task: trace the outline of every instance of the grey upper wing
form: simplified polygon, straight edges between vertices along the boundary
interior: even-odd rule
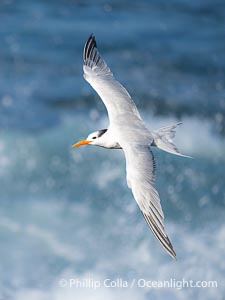
[[[164,217],[160,202],[159,194],[158,193],[154,186],[155,178],[155,163],[153,155],[151,150],[149,146],[145,146],[133,143],[129,145],[123,144],[122,146],[125,154],[126,160],[127,182],[133,193],[134,197],[138,204],[146,221],[156,237],[171,256],[175,258],[176,254],[170,241],[166,233],[163,222]]]
[[[97,46],[95,38],[92,34],[87,41],[84,48],[83,56],[84,64],[83,62],[84,77],[90,84],[94,88],[101,98],[107,109],[109,117],[111,123],[115,123],[119,115],[132,115],[132,118],[141,121],[141,118],[136,106],[131,97],[125,88],[117,81],[115,79],[111,71],[97,50]]]

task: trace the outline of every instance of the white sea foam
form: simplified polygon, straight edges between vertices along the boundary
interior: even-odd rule
[[[110,256],[100,256],[94,263],[92,267],[81,272],[76,272],[76,263],[69,268],[66,268],[53,279],[49,286],[43,289],[24,287],[15,291],[13,299],[17,300],[28,299],[33,300],[56,299],[117,299],[121,297],[124,299],[149,299],[149,297],[156,299],[161,299],[165,297],[168,299],[187,299],[192,297],[196,298],[213,299],[222,299],[225,291],[223,283],[224,265],[221,265],[221,258],[223,254],[225,235],[224,236],[225,228],[221,225],[216,234],[212,235],[206,231],[198,232],[200,231],[191,232],[184,229],[186,228],[178,228],[174,225],[169,225],[172,230],[180,240],[180,247],[181,256],[176,263],[168,257],[161,260],[158,255],[157,247],[151,247],[151,243],[146,239],[142,241],[137,245],[129,242],[127,247],[120,246],[120,255],[113,255],[113,248]],[[143,288],[135,284],[133,288],[129,287],[119,288],[109,288],[104,286],[104,280],[107,278],[113,279],[121,278],[130,284],[133,278],[137,280],[141,278],[148,280],[162,281],[177,280],[177,281],[188,280],[217,281],[218,288],[184,288],[182,289],[174,287],[168,288]],[[75,278],[80,280],[85,279],[90,279],[101,282],[101,287],[95,290],[90,287],[76,287],[72,286],[60,287],[60,280],[64,278],[67,282]],[[68,247],[64,243],[62,247]]]
[[[186,218],[192,211],[179,210],[186,223],[173,223],[166,219],[166,228],[178,255],[178,262],[171,260],[150,233],[148,228],[137,212],[137,207],[126,185],[124,159],[119,152],[91,147],[73,151],[69,149],[74,140],[74,119],[66,118],[60,127],[52,129],[35,137],[22,134],[16,138],[9,133],[0,135],[0,153],[10,164],[3,164],[4,173],[0,173],[2,179],[11,182],[13,173],[16,179],[12,186],[16,192],[16,199],[1,207],[0,229],[9,239],[2,247],[2,255],[10,255],[13,265],[7,272],[12,280],[13,292],[9,293],[10,285],[1,288],[3,296],[6,290],[13,300],[28,299],[32,300],[79,299],[148,299],[152,297],[156,299],[186,299],[191,297],[209,299],[222,299],[225,291],[222,283],[225,266],[221,259],[224,251],[225,230],[219,208],[213,207],[217,218],[213,218],[195,228],[188,224]],[[76,276],[90,276],[101,281],[110,276],[128,278],[135,277],[156,280],[167,280],[171,278],[201,280],[217,280],[220,288],[208,289],[153,289],[149,290],[136,287],[132,289],[123,289],[103,288],[96,291],[85,289],[61,288],[58,283],[61,278],[69,278]],[[176,142],[181,151],[192,156],[201,157],[207,161],[213,158],[223,161],[224,142],[219,136],[213,133],[213,127],[209,122],[186,117],[178,131]],[[88,123],[75,134],[77,139],[96,129],[106,127],[106,117]],[[147,123],[151,129],[153,124],[155,129],[165,125],[178,122],[174,119],[150,117]],[[186,177],[190,178],[193,187],[205,189],[201,178],[197,178],[195,173],[186,170]],[[201,193],[201,209],[209,203],[210,194]],[[99,188],[105,201],[98,201],[99,195],[95,195]],[[59,265],[58,271],[52,266],[52,260]],[[33,270],[35,270],[35,277],[29,282]],[[78,116],[77,123],[82,121],[84,116]],[[61,140],[59,147],[55,148],[55,142]],[[177,179],[180,187],[184,179]],[[6,197],[3,186],[1,197]],[[169,192],[174,195],[174,186]],[[218,187],[213,187],[216,195]],[[56,174],[63,171],[57,179]],[[32,180],[33,172],[37,176]],[[37,186],[30,191],[30,186]],[[59,185],[63,192],[59,189],[55,192]],[[44,178],[43,184],[39,178]],[[17,148],[12,148],[13,143]],[[68,136],[64,137],[66,131]]]

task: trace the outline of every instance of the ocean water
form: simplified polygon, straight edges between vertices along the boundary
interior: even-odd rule
[[[146,1],[89,1],[61,0],[55,1],[1,0],[0,5],[0,186],[0,299],[8,300],[127,299],[224,299],[225,289],[224,273],[225,227],[224,221],[225,203],[224,172],[225,160],[225,71],[225,1]],[[126,183],[124,155],[121,150],[109,150],[87,146],[73,150],[71,145],[91,132],[109,126],[105,108],[93,90],[83,79],[82,64],[83,45],[92,31],[96,37],[99,49],[117,78],[126,86],[136,103],[147,125],[153,129],[175,122],[182,121],[177,133],[176,143],[182,152],[195,158],[189,159],[174,156],[158,150],[154,150],[157,166],[157,184],[165,216],[165,227],[177,253],[177,262],[171,259],[152,235],[140,212]],[[177,286],[165,288],[142,287],[138,282],[142,279],[146,281],[216,281],[217,287],[194,288]],[[121,279],[128,282],[129,287],[105,287],[103,281],[108,278],[112,280]],[[101,282],[95,290],[91,284],[81,287],[71,284],[73,279]],[[66,286],[61,286],[63,279]]]

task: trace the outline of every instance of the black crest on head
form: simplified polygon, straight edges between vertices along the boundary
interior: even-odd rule
[[[98,133],[98,138],[102,136],[107,130],[108,129],[101,129],[103,130],[99,130]]]

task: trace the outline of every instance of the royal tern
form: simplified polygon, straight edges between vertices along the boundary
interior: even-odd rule
[[[123,149],[126,160],[126,174],[128,187],[132,190],[135,199],[147,223],[156,237],[169,254],[176,259],[176,254],[170,241],[166,233],[163,222],[164,217],[160,202],[159,194],[154,186],[155,178],[155,171],[156,167],[154,157],[151,148],[153,146],[176,155],[185,156],[180,153],[173,142],[175,135],[175,130],[179,123],[161,128],[155,131],[151,131],[147,129],[139,113],[135,104],[127,91],[114,77],[106,63],[98,52],[95,38],[92,34],[88,39],[84,47],[83,58],[83,65],[84,77],[99,95],[106,107],[108,114],[110,123],[108,129],[99,130],[89,134],[87,138],[76,143],[71,147],[76,147],[87,144],[99,146],[112,149]]]

